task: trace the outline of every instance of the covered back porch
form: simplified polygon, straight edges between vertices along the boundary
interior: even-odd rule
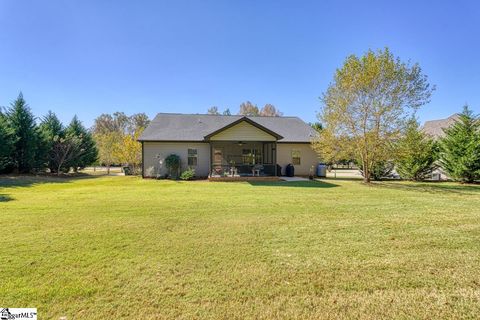
[[[276,141],[212,141],[210,142],[211,156],[211,169],[210,178],[216,178],[263,177],[274,177],[277,175],[276,156]]]

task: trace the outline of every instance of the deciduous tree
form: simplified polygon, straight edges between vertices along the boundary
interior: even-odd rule
[[[76,158],[81,157],[85,152],[82,146],[83,142],[81,138],[72,132],[68,132],[62,136],[55,136],[49,153],[50,158],[50,162],[55,168],[53,172],[56,172],[58,176],[63,172],[68,172],[70,167],[69,163],[74,162]]]
[[[278,110],[277,110],[275,106],[271,104],[267,104],[260,110],[259,115],[262,116],[273,116],[278,117],[284,115]]]
[[[243,102],[240,106],[238,114],[240,115],[249,116],[258,116],[260,115],[259,110],[257,106],[252,104],[250,101],[245,101],[247,102]]]
[[[214,115],[220,115],[220,113],[218,109],[218,107],[214,106],[213,106],[207,110],[207,114]]]
[[[342,149],[342,153],[352,154],[361,163],[364,170],[364,182],[370,182],[372,169],[375,163],[390,160],[391,155],[388,151],[388,147],[394,139],[397,139],[406,121],[414,111],[429,101],[433,89],[428,83],[427,78],[422,72],[418,64],[405,63],[394,57],[389,49],[376,52],[370,50],[360,58],[354,55],[349,56],[342,67],[335,72],[334,79],[322,97],[323,108],[319,118],[324,127],[320,134],[318,141],[320,157],[328,157],[327,153],[335,146]],[[351,142],[346,145],[345,141]]]

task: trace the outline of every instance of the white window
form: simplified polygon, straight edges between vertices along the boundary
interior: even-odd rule
[[[189,147],[188,152],[188,166],[197,166],[198,162],[198,156],[197,149],[190,149]]]
[[[301,165],[301,154],[300,150],[296,149],[293,149],[291,153],[292,159],[292,164],[295,165]]]

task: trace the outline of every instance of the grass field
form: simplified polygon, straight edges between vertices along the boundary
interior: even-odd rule
[[[466,186],[450,183],[425,183],[387,182],[367,186],[358,181],[328,180],[320,182],[217,183],[203,181],[185,182],[144,180],[134,177],[39,178],[30,177],[0,177],[0,216],[2,227],[0,258],[0,307],[37,307],[40,319],[129,319],[185,319],[198,318],[221,319],[273,319],[282,318],[343,319],[416,318],[421,319],[478,318],[480,314],[480,186]]]

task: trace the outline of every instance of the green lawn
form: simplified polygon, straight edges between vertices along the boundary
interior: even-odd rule
[[[183,182],[144,180],[135,177],[24,178],[0,177],[0,216],[2,227],[0,242],[0,307],[37,307],[41,319],[121,319],[206,318],[210,319],[341,318],[363,319],[396,318],[478,318],[480,313],[480,186],[466,186],[450,183],[423,183],[384,182],[367,186],[358,181],[330,180],[323,182],[218,183],[202,181]]]

